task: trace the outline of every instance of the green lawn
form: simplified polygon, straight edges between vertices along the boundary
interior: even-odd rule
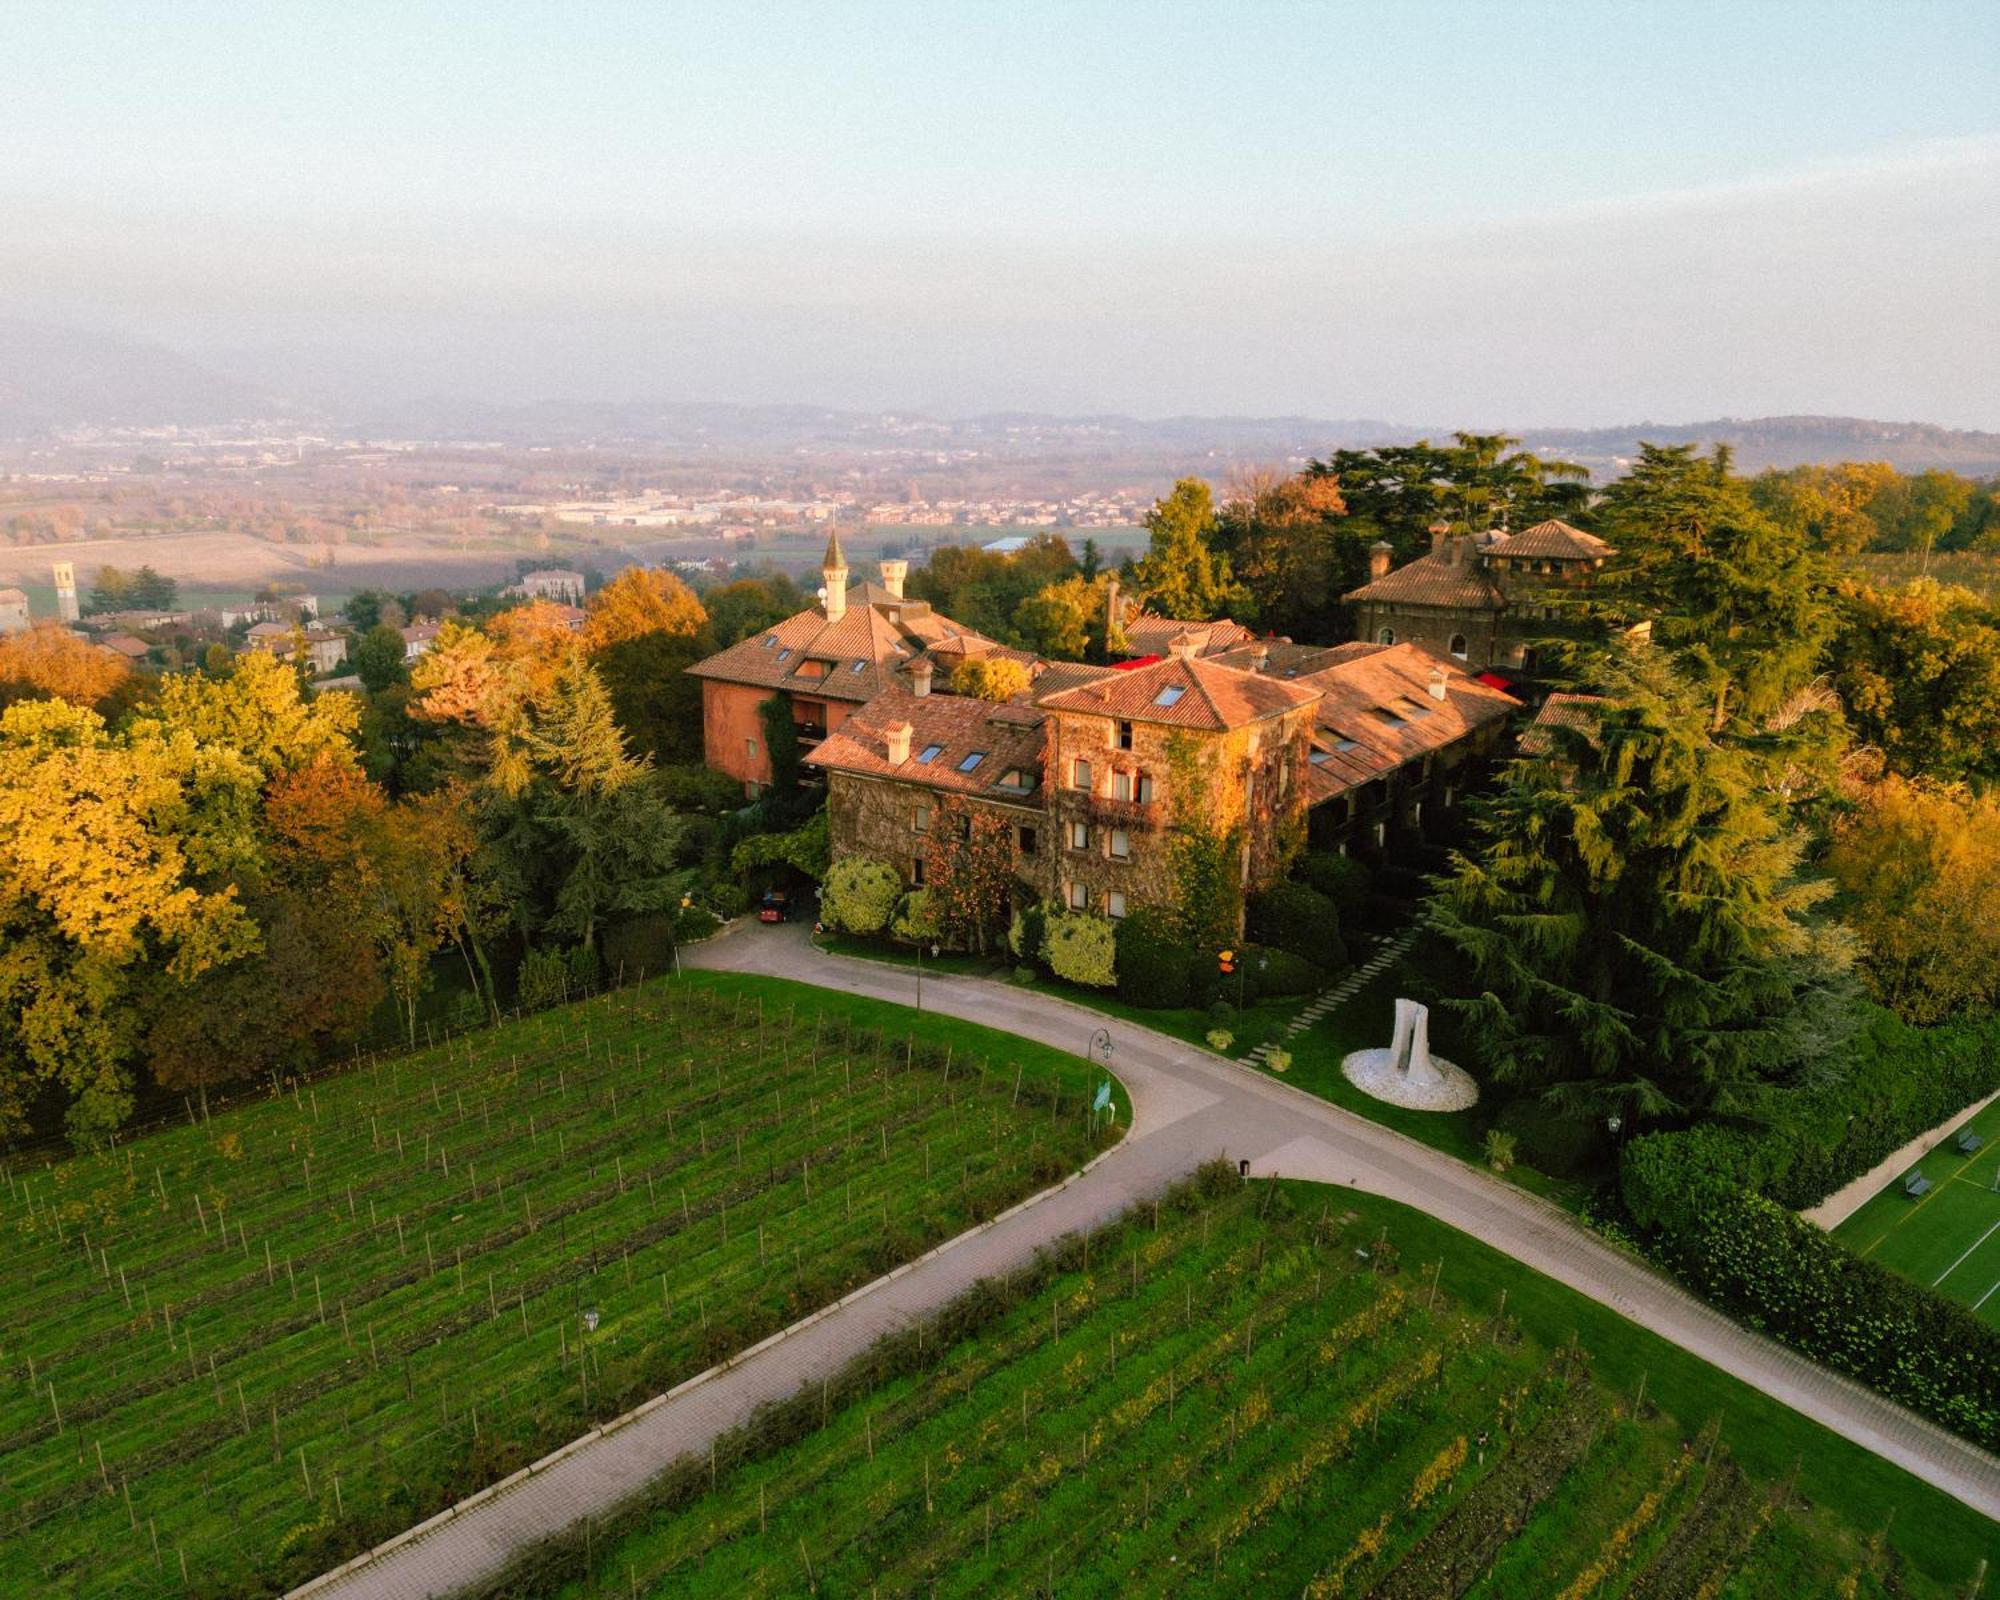
[[[1211,1019],[1206,1009],[1192,1007],[1156,1009],[1137,1006],[1119,999],[1115,993],[1083,987],[1037,972],[1034,978],[1017,986],[1061,998],[1100,1012],[1207,1048],[1206,1035],[1219,1025],[1232,1033],[1231,1056],[1240,1056],[1268,1038],[1280,1036],[1286,1025],[1310,1002],[1310,996],[1289,996],[1256,1001],[1221,1023]],[[980,956],[948,953],[922,959],[925,972],[984,977],[1014,984],[1017,967],[1011,956]],[[818,935],[816,943],[833,953],[908,967],[916,966],[915,953],[883,943],[836,934]]]
[[[0,1272],[0,1593],[177,1594],[183,1559],[200,1594],[272,1594],[386,1537],[1075,1169],[1107,1136],[1089,1127],[1084,1104],[1101,1076],[1073,1056],[946,1018],[916,1021],[907,1009],[771,979],[701,973],[626,989],[345,1073],[93,1156],[6,1175],[3,1217],[10,1249]]]
[[[1356,1114],[1393,1129],[1460,1160],[1484,1166],[1483,1140],[1491,1119],[1485,1102],[1463,1112],[1424,1112],[1385,1104],[1353,1086],[1340,1071],[1343,1058],[1358,1049],[1387,1047],[1393,1036],[1394,1000],[1409,989],[1400,967],[1392,965],[1314,1026],[1293,1037],[1288,1046],[1294,1060],[1285,1080]],[[1572,1208],[1582,1198],[1583,1188],[1518,1162],[1504,1174],[1506,1180]],[[1433,1009],[1430,1015],[1432,1049],[1444,1059],[1467,1057],[1451,1016]]]
[[[1912,1200],[1904,1192],[1901,1173],[1834,1231],[1834,1236],[1853,1250],[1973,1308],[1986,1321],[2000,1328],[2000,1186],[2000,1101],[1996,1101],[1966,1125],[1984,1140],[1984,1147],[1969,1157],[1956,1150],[1956,1134],[1922,1157],[1916,1166],[1934,1185],[1922,1199]]]
[[[1982,1519],[1543,1278],[1401,1206],[1302,1184],[1245,1184],[1215,1173],[1193,1186],[955,1308],[940,1330],[894,1339],[832,1382],[667,1474],[647,1505],[522,1565],[503,1593],[584,1597],[818,1595],[1458,1595],[1539,1600],[1597,1594],[1944,1596],[1963,1592],[1995,1531]],[[1893,1517],[1889,1552],[1872,1538]]]

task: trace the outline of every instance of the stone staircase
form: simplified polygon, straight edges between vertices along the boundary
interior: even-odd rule
[[[1288,1023],[1282,1040],[1270,1040],[1257,1046],[1240,1058],[1240,1065],[1263,1068],[1271,1052],[1320,1021],[1349,1000],[1361,989],[1402,958],[1414,943],[1419,929],[1414,923],[1376,947],[1367,960],[1336,984],[1316,994],[1299,1014]]]

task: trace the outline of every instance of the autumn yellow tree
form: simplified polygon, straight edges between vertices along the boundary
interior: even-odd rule
[[[692,638],[706,626],[708,617],[693,591],[676,576],[666,570],[633,566],[626,568],[589,599],[583,637],[585,649],[595,656],[614,645],[658,633]]]
[[[1875,997],[1913,1023],[1934,1024],[1968,1008],[1991,1006],[2000,995],[2000,800],[1959,788],[1913,782],[1891,775],[1872,788],[1838,832],[1827,863],[1842,892],[1839,909],[1864,942],[1862,977]]]
[[[44,620],[24,631],[0,637],[0,708],[22,699],[55,698],[98,711],[111,720],[138,698],[140,682],[123,659],[107,649],[91,644],[52,620]]]
[[[954,668],[951,679],[952,693],[995,702],[1003,702],[1026,690],[1030,682],[1029,668],[1023,663],[1008,656],[969,657]]]
[[[258,933],[232,886],[204,884],[200,856],[241,854],[213,817],[195,828],[195,787],[205,776],[212,795],[225,793],[226,756],[205,759],[187,736],[114,738],[96,714],[59,700],[21,702],[0,715],[0,1122],[18,1130],[39,1087],[54,1083],[68,1096],[71,1132],[89,1138],[116,1127],[130,1111],[142,1008],[132,1002],[150,973],[171,984],[185,984],[257,950]]]

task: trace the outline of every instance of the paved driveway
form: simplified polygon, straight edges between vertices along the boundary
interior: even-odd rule
[[[1106,1222],[1210,1158],[1248,1161],[1250,1173],[1349,1185],[1415,1206],[1602,1303],[1984,1512],[2000,1519],[2000,1461],[1869,1391],[1749,1332],[1586,1231],[1550,1203],[1287,1085],[1151,1031],[1070,1003],[989,980],[925,975],[923,1007],[1081,1053],[1094,1030],[1108,1027],[1135,1116],[1127,1139],[1068,1182],[946,1245],[712,1373],[707,1373],[387,1546],[294,1592],[299,1595],[375,1600],[448,1595],[499,1573],[518,1552],[632,1496],[661,1468],[746,1420],[757,1407],[831,1374],[885,1333],[948,1301],[975,1282],[1028,1259],[1044,1242]],[[682,952],[687,965],[772,975],[909,1004],[916,999],[916,974],[905,967],[829,955],[811,946],[804,926],[737,923],[715,940]]]

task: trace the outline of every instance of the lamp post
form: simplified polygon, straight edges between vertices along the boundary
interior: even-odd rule
[[[1086,1052],[1087,1063],[1093,1066],[1097,1064],[1098,1052],[1102,1052],[1104,1069],[1109,1072],[1113,1048],[1113,1042],[1107,1028],[1098,1028],[1091,1037]]]
[[[582,1379],[584,1406],[587,1415],[589,1409],[588,1392],[589,1364],[588,1337],[599,1326],[599,1311],[593,1306],[582,1311],[583,1337],[580,1343],[580,1372]]]
[[[924,945],[920,940],[916,947],[917,987],[916,1009],[921,1013],[923,1006],[923,971]],[[941,946],[935,942],[930,945],[930,956],[934,959],[940,954]]]
[[[679,943],[678,932],[679,917],[677,913],[673,921],[672,932],[672,954],[675,976],[681,977],[681,968],[678,947]],[[691,895],[684,893],[679,902],[679,910],[683,912],[691,908],[692,902]]]

